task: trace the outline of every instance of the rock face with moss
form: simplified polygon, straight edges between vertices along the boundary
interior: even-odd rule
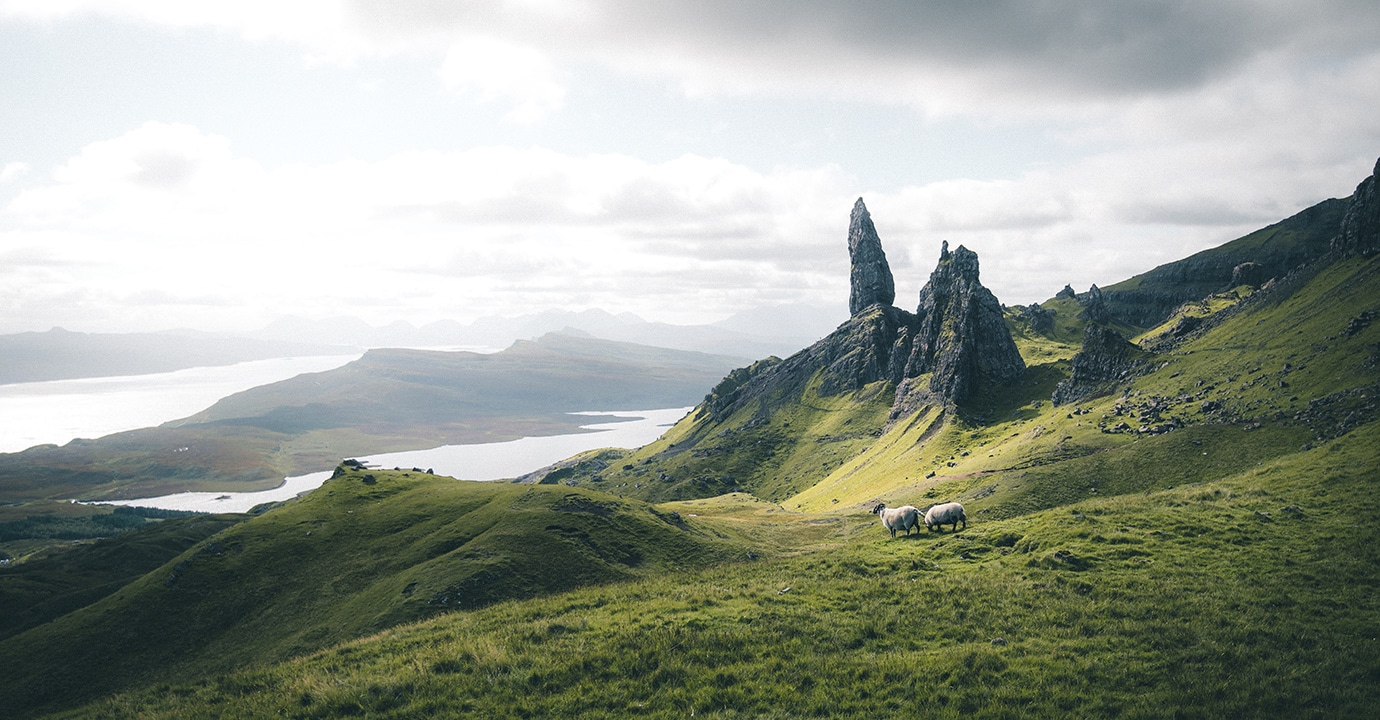
[[[1235,273],[1244,263],[1253,263],[1249,284],[1264,285],[1269,279],[1285,277],[1292,271],[1325,255],[1338,241],[1338,229],[1349,208],[1357,205],[1340,199],[1328,199],[1293,216],[1230,243],[1203,251],[1186,258],[1162,265],[1132,278],[1100,289],[1097,300],[1101,305],[1099,318],[1088,317],[1094,322],[1118,322],[1149,329],[1164,321],[1183,303],[1198,300],[1214,293],[1228,290],[1241,279]],[[1077,295],[1085,307],[1092,298],[1091,293]],[[1067,289],[1055,297],[1065,297]],[[1357,197],[1364,194],[1358,187]]]
[[[855,390],[878,381],[889,381],[898,389],[892,416],[897,418],[925,404],[952,405],[967,401],[981,386],[1011,382],[1026,369],[1004,320],[999,302],[978,280],[978,255],[962,247],[952,252],[944,242],[939,263],[920,295],[916,314],[891,306],[895,288],[880,240],[861,198],[852,211],[848,241],[852,265],[850,304],[853,316],[832,334],[783,361],[763,361],[733,373],[711,392],[699,413],[721,421],[748,403],[757,402],[766,412],[769,398],[788,396],[819,375],[818,392],[824,397]]]
[[[1005,323],[1000,304],[994,295],[979,282],[979,264],[977,254],[961,246],[951,253],[944,242],[938,266],[920,293],[911,352],[902,377],[896,379],[905,391],[898,393],[898,403],[910,400],[909,396],[918,392],[945,404],[961,403],[969,399],[984,385],[1003,385],[1016,379],[1025,371],[1025,365]],[[929,382],[922,387],[915,380],[929,374]]]
[[[1132,344],[1114,330],[1094,324],[1087,326],[1081,351],[1074,356],[1071,362],[1071,377],[1058,384],[1052,400],[1055,405],[1072,403],[1106,394],[1114,390],[1118,383],[1127,382],[1141,371],[1148,367],[1149,355]]]
[[[862,198],[858,198],[851,213],[848,240],[851,265],[850,315],[855,315],[874,305],[891,306],[895,298],[894,281],[877,232]]]

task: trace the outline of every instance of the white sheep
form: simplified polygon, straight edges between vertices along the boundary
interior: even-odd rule
[[[920,521],[919,510],[912,506],[905,506],[889,510],[884,503],[880,503],[870,511],[879,516],[884,527],[889,530],[893,539],[898,529],[904,530],[907,537],[913,527],[918,532]]]
[[[928,530],[934,530],[937,526],[942,533],[942,524],[952,524],[953,531],[957,533],[959,521],[966,530],[966,516],[963,506],[957,501],[931,506],[924,514],[924,521]]]

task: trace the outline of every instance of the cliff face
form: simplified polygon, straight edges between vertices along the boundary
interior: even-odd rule
[[[1001,306],[995,296],[979,282],[978,255],[961,246],[951,254],[944,242],[938,266],[920,293],[909,358],[902,377],[895,379],[905,389],[897,401],[903,403],[920,389],[912,380],[927,373],[931,375],[927,390],[936,399],[946,404],[961,403],[969,399],[981,386],[1006,384],[1019,377],[1026,369],[1003,318]]]
[[[1112,392],[1118,383],[1124,383],[1148,366],[1148,353],[1143,352],[1115,331],[1098,325],[1088,325],[1085,332],[1082,350],[1072,358],[1070,378],[1059,383],[1051,399],[1056,406],[1076,402]]]
[[[1377,161],[1373,174],[1358,185],[1348,204],[1337,238],[1333,240],[1332,247],[1346,255],[1360,254],[1369,255],[1380,249],[1380,189],[1377,189],[1377,177],[1380,177],[1380,160]]]
[[[1328,253],[1333,245],[1344,216],[1351,216],[1347,208],[1358,206],[1356,201],[1332,199],[1322,202],[1291,217],[1232,242],[1156,268],[1128,280],[1103,288],[1097,293],[1078,294],[1078,299],[1086,305],[1095,301],[1101,307],[1088,313],[1094,322],[1120,321],[1142,328],[1153,327],[1164,321],[1179,305],[1228,289],[1242,279],[1237,269],[1245,263],[1254,263],[1245,279],[1248,284],[1260,285],[1273,278],[1282,278],[1291,271]],[[1361,228],[1370,227],[1371,247],[1376,247],[1376,212],[1380,212],[1380,203],[1374,203],[1368,213],[1356,210],[1356,238],[1367,237]],[[1351,244],[1359,248],[1363,243],[1358,239]],[[1364,193],[1358,187],[1357,198]],[[1373,179],[1370,192],[1374,198]]]
[[[732,374],[709,394],[700,412],[720,421],[750,402],[793,394],[819,373],[819,395],[828,396],[858,389],[877,381],[890,381],[897,389],[891,417],[900,417],[924,404],[954,405],[967,401],[983,386],[1012,382],[1026,369],[1003,318],[1000,303],[979,281],[978,255],[962,247],[950,252],[945,242],[938,265],[920,294],[915,314],[891,306],[895,288],[878,235],[861,198],[851,213],[848,244],[852,261],[850,296],[851,317],[832,334],[785,360],[766,360]]]

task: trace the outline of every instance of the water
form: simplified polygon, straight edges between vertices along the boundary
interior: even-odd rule
[[[539,437],[528,437],[506,442],[443,446],[427,450],[389,453],[357,458],[370,465],[383,468],[432,469],[436,474],[470,480],[493,480],[517,477],[584,451],[605,447],[636,448],[651,442],[692,409],[688,407],[639,411],[586,412],[577,414],[613,420],[580,426],[595,432]],[[206,512],[245,512],[258,504],[286,500],[318,487],[331,476],[330,470],[286,478],[283,485],[268,491],[231,493],[195,492],[106,503],[111,504]]]
[[[77,379],[0,385],[0,452],[18,452],[35,445],[49,443],[62,445],[76,438],[94,438],[118,432],[154,426],[199,412],[226,396],[254,387],[284,380],[303,373],[320,372],[336,368],[361,357],[354,355],[280,358],[246,362],[227,366],[191,368],[172,372],[141,375]]]

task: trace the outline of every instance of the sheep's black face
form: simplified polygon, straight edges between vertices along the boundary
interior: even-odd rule
[[[885,504],[879,504],[871,510],[871,514],[877,514],[879,515],[882,510],[886,508]]]

